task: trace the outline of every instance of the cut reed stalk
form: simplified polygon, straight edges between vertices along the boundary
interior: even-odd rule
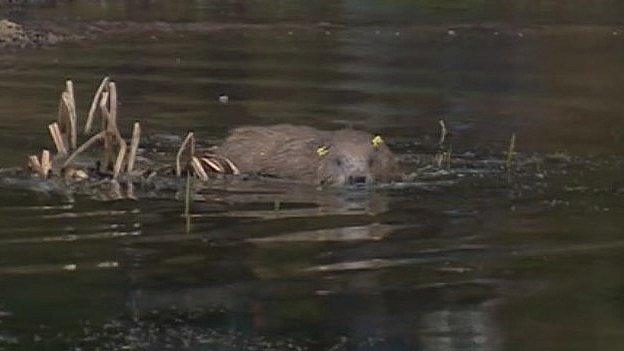
[[[103,131],[93,136],[84,143],[73,152],[65,161],[62,166],[62,168],[65,168],[71,164],[71,163],[78,155],[86,150],[96,142],[100,140],[105,138],[106,131]]]
[[[193,156],[191,160],[191,165],[193,169],[196,176],[202,181],[208,181],[208,176],[201,164],[201,162],[197,157]]]
[[[50,153],[48,150],[44,149],[42,152],[41,161],[41,170],[40,175],[42,179],[47,179],[48,176],[51,171],[52,167],[51,159],[50,157]]]
[[[100,105],[102,110],[103,118],[106,121],[104,130],[105,129],[114,137],[119,141],[123,140],[120,133],[118,128],[117,121],[116,107],[116,98],[114,93],[109,94],[110,104],[110,109],[106,107],[105,102]],[[113,86],[114,88],[114,83],[111,83]]]
[[[66,92],[70,95],[72,103],[73,102],[75,102],[74,88],[73,83],[71,80],[67,80],[66,83]]]
[[[117,179],[121,171],[127,148],[127,146],[125,142],[124,142],[120,144],[120,146],[117,157],[114,167],[113,174],[113,179]]]
[[[100,172],[104,172],[108,171],[111,167],[111,163],[113,158],[112,153],[113,153],[111,139],[108,133],[108,132],[105,131],[104,140],[104,151],[103,160],[100,166]]]
[[[185,197],[185,209],[184,213],[187,218],[188,218],[190,211],[190,173],[187,173],[186,178]]]
[[[65,145],[64,139],[61,133],[58,122],[54,122],[48,126],[48,128],[54,143],[57,150],[57,154],[61,155],[65,155],[68,153],[67,149]]]
[[[77,124],[78,122],[76,106],[75,94],[73,82],[70,80],[66,80],[66,92],[68,93],[68,97],[67,102],[69,115],[70,129],[71,133],[70,136],[71,146],[74,150],[77,146]]]
[[[84,134],[90,133],[93,121],[95,117],[95,114],[97,110],[99,100],[104,90],[108,85],[110,78],[106,76],[102,81],[95,94],[92,102],[90,107],[87,119],[84,130]]]
[[[195,140],[193,132],[189,132],[184,140],[181,145],[177,153],[176,158],[176,176],[181,177],[182,172],[181,159],[184,151],[188,148],[190,148],[190,154],[189,158],[193,158],[195,155]]]
[[[109,92],[105,90],[102,94],[101,101],[100,99],[99,105],[101,112],[101,129],[105,131],[106,127],[108,119],[108,112]]]
[[[445,141],[446,137],[448,133],[444,120],[439,120],[439,124],[441,128],[440,134],[439,145],[443,145]]]
[[[109,170],[114,156],[113,145],[113,135],[111,132],[110,120],[111,122],[110,114],[107,105],[109,101],[110,97],[108,92],[104,92],[102,98],[100,102],[100,108],[102,116],[102,129],[104,133],[104,150],[103,161],[101,165],[101,171],[105,172],[105,171]]]
[[[184,213],[186,221],[186,232],[189,233],[190,231],[191,218],[190,214],[191,198],[191,177],[190,173],[191,172],[187,173],[185,195],[185,209]]]
[[[110,103],[109,112],[110,116],[109,120],[113,122],[116,127],[117,121],[117,113],[118,109],[117,102],[117,93],[116,84],[113,82],[109,82],[108,87]]]
[[[67,138],[71,149],[75,149],[77,146],[77,119],[75,109],[75,104],[72,100],[71,93],[67,92],[63,92],[62,95],[63,112],[64,116],[62,117],[65,121],[65,130],[67,134]]]
[[[240,174],[240,171],[236,165],[230,160],[228,158],[221,155],[209,153],[204,153],[200,160],[207,164],[212,170],[219,173],[236,174]]]
[[[240,174],[240,171],[236,165],[231,161],[228,158],[224,157],[224,160],[228,165],[232,171],[232,173],[236,175]]]
[[[37,156],[35,155],[32,155],[28,156],[28,165],[31,170],[39,174],[41,174],[41,165],[39,160]]]
[[[141,131],[140,124],[139,122],[135,122],[133,126],[132,136],[128,158],[127,165],[127,173],[131,173],[133,170],[139,143]]]
[[[113,167],[113,178],[116,179],[122,170],[123,164],[127,149],[127,145],[120,133],[117,124],[117,92],[115,82],[109,82],[107,99],[103,97],[100,105],[104,121],[105,133],[104,161],[102,165],[105,171],[110,168],[112,160],[115,158],[114,151],[114,146],[115,142],[120,146]],[[106,104],[107,100],[110,107],[107,109]]]
[[[213,170],[218,173],[225,173],[225,169],[217,162],[214,160],[207,157],[203,157],[199,159],[206,164]]]
[[[510,143],[507,152],[507,159],[506,164],[507,170],[511,170],[512,163],[514,162],[516,153],[515,151],[516,135],[517,134],[513,133],[510,139]]]
[[[67,120],[66,117],[67,115],[66,106],[63,100],[63,93],[65,93],[65,91],[63,91],[60,98],[59,102],[58,113],[57,121],[59,125],[63,128],[64,128]]]
[[[69,128],[70,124],[69,119],[69,114],[68,107],[65,101],[66,92],[62,92],[59,102],[58,117],[58,123],[61,134],[64,144],[67,147],[68,151],[70,147],[69,142]]]
[[[190,142],[190,154],[191,156],[195,156],[196,150],[196,140],[194,136],[193,136]]]

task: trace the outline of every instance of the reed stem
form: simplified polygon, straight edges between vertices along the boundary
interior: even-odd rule
[[[81,153],[83,152],[96,142],[101,139],[105,139],[105,131],[103,131],[93,136],[74,151],[65,161],[62,166],[62,168],[65,168],[70,165],[73,160]]]
[[[68,112],[69,122],[69,138],[71,149],[75,149],[77,146],[77,113],[76,108],[75,95],[73,83],[71,80],[66,80],[66,94],[62,94]]]
[[[120,146],[116,160],[114,167],[113,174],[113,179],[117,179],[122,169],[125,156],[127,148],[127,146],[125,142],[124,142],[120,144]]]
[[[191,161],[191,165],[193,169],[196,176],[202,181],[208,181],[208,176],[201,164],[201,162],[197,157],[193,156]]]
[[[65,155],[68,153],[67,149],[65,145],[64,139],[61,133],[58,122],[54,122],[48,126],[48,128],[54,143],[57,150],[57,154],[61,155]]]
[[[52,168],[52,165],[49,151],[44,149],[42,152],[41,161],[41,171],[40,175],[42,179],[47,179]]]
[[[446,137],[448,133],[444,120],[439,120],[439,124],[441,128],[440,132],[440,136],[439,143],[440,146],[444,144]]]
[[[506,166],[507,170],[511,170],[512,163],[515,161],[516,151],[515,153],[516,135],[517,134],[513,133],[510,138],[510,142],[507,153],[507,157]]]
[[[141,131],[140,124],[139,122],[135,122],[133,126],[132,136],[128,158],[127,165],[127,173],[131,173],[133,170],[139,143]]]
[[[104,90],[108,85],[110,78],[106,76],[102,81],[95,94],[89,110],[87,120],[85,125],[84,132],[86,134],[90,133],[94,117],[97,110],[98,105],[100,97],[101,97]]]
[[[186,220],[186,226],[187,234],[190,230],[190,216],[191,194],[191,176],[189,171],[186,176],[185,202],[185,208],[184,213]]]
[[[176,177],[180,177],[182,173],[181,159],[184,152],[190,145],[190,154],[189,158],[193,158],[195,155],[195,140],[193,132],[189,132],[184,140],[181,145],[177,153],[176,158]]]

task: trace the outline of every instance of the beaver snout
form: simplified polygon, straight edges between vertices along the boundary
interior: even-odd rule
[[[342,163],[343,167],[337,167],[339,168],[333,171],[344,176],[346,185],[362,185],[374,183],[374,178],[367,161],[369,159],[368,155],[355,155],[349,154],[350,150],[351,149],[345,148],[342,155],[340,157],[344,160]]]
[[[360,145],[354,145],[350,143],[342,143],[333,147],[329,154],[321,161],[320,168],[320,174],[324,175],[329,182],[338,185],[360,185],[371,184],[374,180],[374,176],[371,172],[368,160],[370,159],[367,150],[358,150],[362,148]]]

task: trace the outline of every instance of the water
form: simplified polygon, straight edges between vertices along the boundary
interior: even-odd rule
[[[45,126],[53,120],[65,78],[73,79],[82,116],[102,75],[112,75],[120,90],[122,131],[138,119],[147,132],[182,134],[193,129],[201,140],[213,142],[223,138],[230,127],[247,124],[300,123],[329,129],[352,126],[381,134],[402,158],[407,174],[421,168],[420,156],[434,154],[442,117],[452,131],[453,158],[450,172],[428,170],[414,174],[409,182],[373,190],[323,190],[280,182],[217,182],[202,190],[193,205],[190,229],[182,215],[184,204],[174,192],[133,200],[102,201],[104,197],[72,196],[59,191],[28,191],[3,184],[0,200],[0,349],[119,349],[123,346],[148,349],[187,349],[482,350],[620,350],[624,344],[622,301],[623,156],[622,83],[624,32],[619,24],[623,5],[601,0],[590,8],[580,3],[466,1],[454,2],[263,2],[203,1],[109,2],[71,1],[2,11],[20,20],[170,22],[178,26],[197,24],[191,31],[131,33],[37,50],[0,52],[0,166],[22,165],[25,156],[51,145]],[[520,167],[511,176],[503,170],[510,134],[516,133]],[[219,94],[228,94],[229,104],[219,103]]]

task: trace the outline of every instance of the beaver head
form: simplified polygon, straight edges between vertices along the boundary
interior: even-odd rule
[[[398,168],[396,158],[378,135],[374,137],[369,133],[348,129],[330,133],[328,139],[317,150],[319,161],[317,179],[319,184],[342,185],[369,184],[376,182],[384,182],[395,180],[398,176]]]

